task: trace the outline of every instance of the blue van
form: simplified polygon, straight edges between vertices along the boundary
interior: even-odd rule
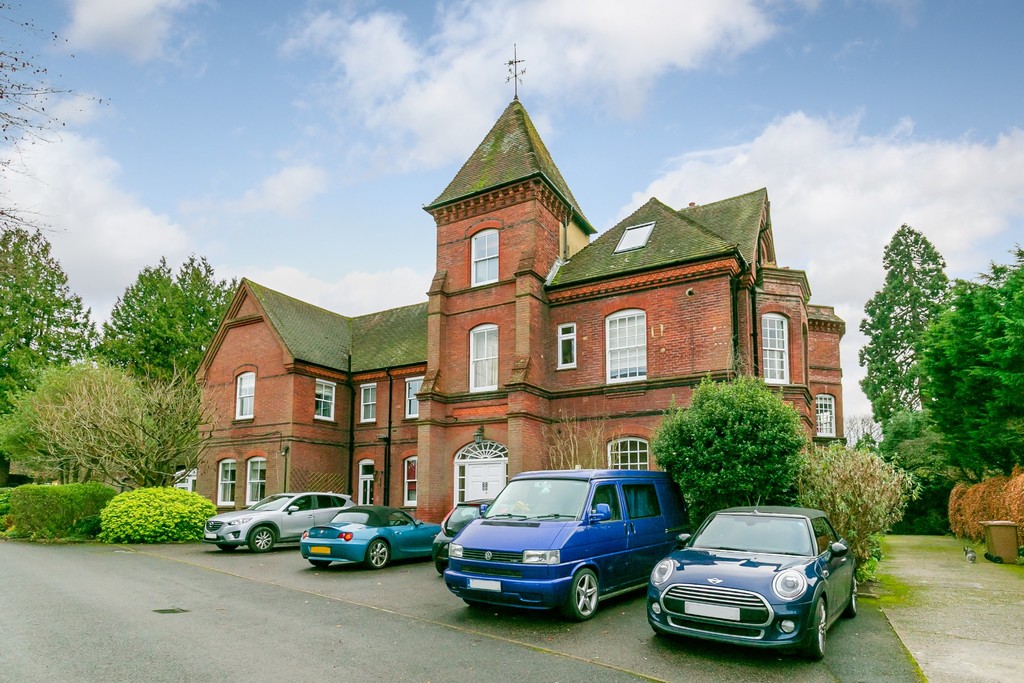
[[[686,508],[676,483],[664,472],[621,470],[555,470],[526,472],[516,475],[494,500],[483,515],[464,528],[449,547],[449,568],[443,573],[446,586],[469,605],[493,604],[542,609],[561,608],[569,618],[581,621],[593,616],[601,599],[647,585],[652,567],[676,546],[676,535],[687,530]]]

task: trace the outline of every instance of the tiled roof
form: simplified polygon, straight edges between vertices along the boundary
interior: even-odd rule
[[[486,136],[446,188],[426,209],[430,209],[501,186],[532,177],[543,177],[548,183],[571,207],[589,233],[595,232],[585,217],[524,108],[518,100],[512,100]]]
[[[740,253],[748,264],[754,264],[756,259],[761,218],[767,209],[767,190],[763,188],[752,192],[712,203],[681,209],[679,213],[721,237],[724,241],[738,245]]]
[[[404,365],[426,361],[426,303],[407,306],[353,318],[348,318],[244,279],[243,283],[255,296],[294,359],[325,367],[343,371],[348,369],[348,355],[352,353],[352,370],[356,371]]]
[[[427,302],[391,309],[358,317],[351,319],[352,336],[354,340],[352,354],[352,368],[353,372],[427,362]]]

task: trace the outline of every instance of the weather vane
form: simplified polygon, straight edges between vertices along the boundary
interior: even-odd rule
[[[516,44],[514,44],[514,52],[513,59],[505,63],[508,67],[509,75],[506,80],[506,83],[510,81],[514,82],[514,88],[515,100],[518,100],[518,86],[522,81],[521,77],[525,72],[525,68],[520,69],[518,66],[526,61],[517,59]]]

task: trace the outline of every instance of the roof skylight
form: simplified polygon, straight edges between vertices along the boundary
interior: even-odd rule
[[[636,226],[627,227],[624,231],[614,252],[617,253],[641,248],[645,246],[655,225],[654,221]]]

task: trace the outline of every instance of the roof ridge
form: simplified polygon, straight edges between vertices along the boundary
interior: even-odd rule
[[[324,312],[341,318],[346,321],[351,321],[353,318],[309,302],[279,291],[256,282],[244,276],[241,281],[247,284],[252,288],[270,293],[290,300],[307,307],[317,309]]]

